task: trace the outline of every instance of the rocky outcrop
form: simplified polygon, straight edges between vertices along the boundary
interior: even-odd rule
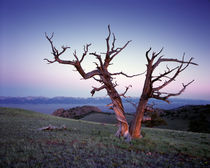
[[[98,107],[92,106],[84,106],[80,107],[76,107],[72,108],[66,110],[62,108],[58,109],[54,112],[53,111],[52,115],[66,118],[79,119],[80,119],[87,115],[91,113],[101,112],[101,111]]]

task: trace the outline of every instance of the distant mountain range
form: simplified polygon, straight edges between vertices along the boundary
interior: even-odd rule
[[[101,103],[110,103],[110,99],[108,98],[84,98],[66,97],[52,97],[54,98],[42,97],[7,97],[1,96],[0,99],[0,104],[73,104],[94,103],[100,104]]]
[[[108,104],[112,101],[107,97],[87,98],[65,97],[56,97],[52,98],[44,97],[10,97],[0,96],[0,104],[79,104],[77,105],[85,104],[90,104],[94,105],[94,103],[97,107],[97,104]],[[210,100],[201,100],[185,99],[173,98],[175,99],[170,99],[171,103],[171,104],[165,103],[167,102],[160,101],[153,99],[150,100],[150,103],[154,103],[156,107],[164,109],[169,109],[178,107],[186,105],[203,105],[210,104]],[[135,98],[129,98],[130,101],[137,103],[139,100],[139,98],[137,98],[133,97]],[[123,102],[125,102],[127,106],[132,106],[124,99],[123,98]]]

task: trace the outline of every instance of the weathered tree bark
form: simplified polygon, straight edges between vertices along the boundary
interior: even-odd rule
[[[107,93],[110,98],[112,102],[111,106],[115,113],[116,118],[118,121],[118,128],[119,126],[117,133],[116,131],[116,136],[120,137],[121,136],[125,138],[127,140],[125,141],[130,141],[131,139],[129,132],[129,126],[127,121],[125,115],[123,104],[120,96],[115,88],[117,85],[118,84],[113,84],[112,79],[112,78],[109,72],[108,72],[106,67],[104,67],[103,71],[99,71],[101,72],[99,76],[100,76],[100,80],[97,80],[100,82],[104,84],[104,88],[106,89]],[[92,95],[95,93],[96,89],[95,87],[93,92],[93,90],[91,91]]]
[[[184,54],[182,60],[172,59],[166,58],[162,58],[163,56],[159,57],[155,63],[155,58],[161,53],[163,49],[162,49],[157,53],[153,52],[151,58],[149,58],[149,52],[151,51],[151,47],[146,53],[147,63],[147,68],[143,91],[136,111],[135,117],[132,122],[130,129],[130,133],[132,138],[140,138],[142,137],[141,132],[141,124],[144,116],[144,112],[147,104],[150,98],[153,98],[165,101],[169,103],[169,102],[168,98],[172,96],[177,96],[181,94],[185,90],[187,86],[191,84],[194,80],[185,85],[183,84],[182,83],[183,87],[178,93],[174,93],[160,92],[160,89],[164,88],[166,86],[176,79],[180,72],[184,71],[190,64],[197,65],[197,64],[192,62],[193,57],[192,59],[191,57],[189,61],[184,61]],[[167,71],[166,71],[158,76],[153,76],[153,73],[155,69],[161,62],[175,62],[180,63],[180,65],[172,69],[168,68],[168,65],[167,67]],[[162,81],[163,78],[169,79],[164,82],[164,83],[157,87],[153,87],[155,86],[153,84],[157,81]],[[167,75],[171,74],[171,73],[176,70],[176,72],[171,76]]]
[[[142,137],[141,132],[141,125],[144,115],[145,108],[148,102],[148,98],[147,100],[140,99],[140,102],[137,108],[137,111],[135,116],[131,124],[130,132],[131,136],[133,139],[140,138]]]
[[[149,61],[147,65],[147,70],[146,77],[142,94],[140,99],[139,102],[135,116],[135,117],[132,122],[130,131],[132,138],[140,138],[142,137],[141,132],[141,124],[144,116],[144,112],[147,104],[152,91],[151,84],[151,79],[150,81],[152,74],[153,71],[152,66],[152,61]],[[145,54],[147,55],[150,50]]]

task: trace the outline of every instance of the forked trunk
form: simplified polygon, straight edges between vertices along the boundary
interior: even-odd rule
[[[141,132],[141,126],[144,115],[144,111],[148,101],[148,99],[141,99],[139,104],[137,108],[137,113],[136,111],[135,117],[132,122],[131,125],[130,132],[131,136],[133,139],[140,138],[142,137]]]
[[[114,33],[112,43],[110,43],[110,39],[111,33],[110,27],[108,24],[108,35],[106,39],[107,50],[106,53],[97,54],[97,52],[88,54],[95,56],[99,63],[95,62],[96,66],[96,69],[89,72],[85,72],[82,66],[82,63],[88,52],[89,47],[91,44],[84,45],[84,51],[80,60],[77,55],[76,50],[73,54],[76,60],[64,60],[59,58],[70,47],[66,47],[62,46],[62,51],[59,51],[54,45],[52,39],[53,33],[50,38],[47,34],[45,35],[47,39],[50,43],[54,60],[45,59],[48,63],[52,63],[57,62],[61,64],[73,65],[83,78],[84,79],[88,79],[93,78],[102,85],[98,88],[94,87],[91,93],[93,97],[95,92],[106,88],[108,94],[112,101],[114,111],[119,124],[119,128],[116,134],[118,137],[123,136],[128,142],[133,138],[141,138],[141,123],[143,119],[144,115],[144,111],[148,101],[151,98],[153,98],[169,102],[168,98],[172,96],[177,96],[181,94],[185,90],[187,86],[191,84],[195,80],[193,80],[187,84],[183,84],[183,88],[177,93],[173,93],[161,92],[160,90],[175,80],[178,75],[187,68],[190,64],[197,65],[197,64],[192,62],[193,57],[188,61],[184,61],[184,54],[182,60],[167,58],[163,58],[163,56],[157,57],[163,50],[162,48],[158,53],[153,52],[151,58],[149,56],[149,52],[151,51],[151,47],[146,53],[147,65],[146,77],[142,94],[139,104],[137,108],[136,115],[132,122],[130,129],[125,117],[124,108],[120,96],[124,96],[127,91],[129,87],[128,86],[123,94],[119,94],[115,88],[118,83],[113,81],[115,75],[123,75],[130,78],[136,76],[141,75],[139,74],[130,76],[122,72],[112,73],[108,72],[108,67],[112,64],[112,60],[123,50],[124,50],[131,41],[129,41],[121,47],[115,47],[115,43],[116,39]],[[157,76],[152,74],[155,68],[162,62],[177,62],[181,65],[171,69],[167,66],[167,70],[163,73]],[[161,85],[154,87],[153,83],[162,81],[165,80]],[[106,54],[104,61],[101,56],[101,54]],[[168,75],[173,72],[176,72],[171,76]],[[100,77],[98,78],[94,77]]]

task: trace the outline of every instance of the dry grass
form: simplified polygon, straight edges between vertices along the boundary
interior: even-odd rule
[[[130,143],[123,142],[123,139],[119,139],[113,136],[117,128],[111,124],[101,124],[93,122],[81,121],[55,117],[25,110],[5,108],[0,108],[0,167],[18,167],[22,168],[27,167],[110,167],[156,167],[208,167],[209,165],[208,159],[210,158],[210,135],[206,134],[168,130],[158,129],[144,128],[143,131],[145,135],[141,140],[134,140]],[[39,128],[49,125],[49,124],[57,126],[65,125],[67,128],[66,130],[40,131]]]

